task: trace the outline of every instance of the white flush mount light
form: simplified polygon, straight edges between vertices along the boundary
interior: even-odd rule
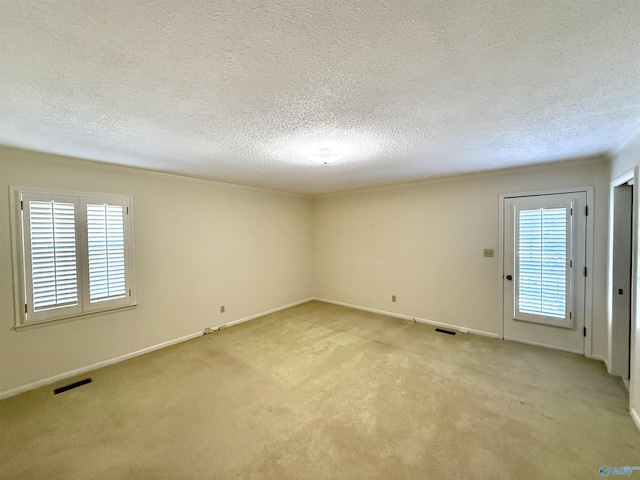
[[[339,153],[330,148],[321,148],[309,154],[308,158],[313,161],[320,164],[329,164],[337,161],[341,157]]]

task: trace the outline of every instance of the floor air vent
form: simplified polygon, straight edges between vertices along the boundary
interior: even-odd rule
[[[438,328],[434,331],[441,333],[449,335],[456,335],[457,332],[449,330]]]
[[[81,386],[92,382],[91,378],[87,378],[71,384],[61,387],[54,389],[54,395],[56,395],[67,391]]]

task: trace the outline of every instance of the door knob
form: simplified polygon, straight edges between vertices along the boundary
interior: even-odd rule
[[[506,276],[505,278],[510,281],[512,281],[512,275],[506,275]]]

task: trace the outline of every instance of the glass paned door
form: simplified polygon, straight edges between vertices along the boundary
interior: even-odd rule
[[[503,316],[504,338],[581,353],[584,353],[584,314],[586,250],[586,192],[568,193],[504,198],[504,222],[503,275],[504,281]]]

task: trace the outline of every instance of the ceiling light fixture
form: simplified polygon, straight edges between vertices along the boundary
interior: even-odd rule
[[[319,148],[318,150],[310,154],[309,154],[308,158],[313,161],[317,163],[323,164],[327,164],[332,163],[336,161],[340,158],[340,154],[339,154],[330,148]]]

